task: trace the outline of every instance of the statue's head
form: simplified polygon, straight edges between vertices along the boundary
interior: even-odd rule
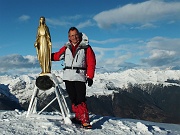
[[[39,22],[41,24],[45,24],[45,17],[43,16],[41,16]]]

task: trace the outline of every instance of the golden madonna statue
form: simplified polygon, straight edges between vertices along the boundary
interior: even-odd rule
[[[51,38],[50,34],[49,29],[46,24],[45,21],[45,17],[40,17],[39,24],[37,32],[36,40],[34,45],[36,48],[37,52],[37,56],[42,70],[41,74],[51,73],[51,55],[52,47]]]

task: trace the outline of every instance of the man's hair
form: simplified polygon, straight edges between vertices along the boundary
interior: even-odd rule
[[[68,32],[68,35],[70,31],[74,31],[75,29],[79,34],[79,30],[75,27],[71,27]]]

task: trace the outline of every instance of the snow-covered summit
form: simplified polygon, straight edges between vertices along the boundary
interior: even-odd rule
[[[0,112],[0,121],[3,125],[0,131],[5,134],[55,134],[53,135],[60,134],[130,134],[134,135],[139,134],[157,134],[161,135],[174,134],[180,134],[179,125],[171,124],[166,124],[156,123],[145,121],[111,117],[107,117],[97,116],[92,114],[91,119],[94,129],[89,132],[77,128],[73,125],[67,125],[63,124],[63,121],[57,122],[51,121],[47,119],[26,119],[25,116],[26,112],[23,113],[16,110],[12,112],[6,111]],[[163,84],[164,86],[173,85],[179,86],[180,74],[180,70],[156,70],[134,69],[129,69],[124,71],[109,73],[102,73],[96,72],[93,85],[92,87],[87,87],[87,96],[98,95],[106,95],[111,94],[116,90],[113,88],[127,88],[129,83],[134,84],[144,84],[148,83],[157,84]],[[10,98],[21,103],[27,102],[31,98],[35,85],[35,81],[39,74],[28,74],[26,75],[20,75],[12,76],[8,75],[0,76],[0,92]],[[65,89],[64,85],[61,78],[64,72],[60,71],[53,71],[61,83],[62,88]],[[46,91],[47,94],[53,92],[51,90]]]
[[[180,84],[171,82],[171,83],[166,80],[174,80],[179,81],[180,79],[180,70],[168,70],[170,69],[164,70],[156,70],[135,69],[129,69],[124,71],[119,72],[107,73],[100,73],[96,72],[94,79],[94,83],[93,83],[92,87],[87,87],[87,96],[90,96],[95,94],[98,95],[110,94],[113,92],[113,88],[112,90],[108,90],[107,88],[108,84],[110,87],[123,88],[127,87],[129,83],[134,84],[144,84],[148,83],[157,84],[162,84],[166,86],[169,85],[175,85],[180,86]],[[20,75],[12,76],[8,75],[0,76],[0,85],[1,93],[3,90],[5,94],[6,90],[13,94],[14,95],[22,102],[27,100],[27,98],[31,96],[35,85],[35,81],[38,75],[39,74],[30,74],[26,75]],[[62,81],[63,71],[54,71],[53,72],[62,83]],[[63,83],[61,85],[65,90],[65,87]]]
[[[96,73],[94,80],[94,84],[91,88],[87,88],[89,89],[89,94],[91,95],[90,91],[93,91],[91,92],[95,93],[95,91],[100,94],[101,92],[101,94],[110,92],[111,91],[106,91],[106,86],[109,84],[119,88],[127,88],[128,84],[131,83],[132,85],[137,84],[145,84],[149,83],[156,84],[162,84],[165,86],[174,84],[172,85],[175,85],[180,86],[180,84],[174,83],[169,83],[168,80],[180,80],[180,70],[156,70],[148,69],[129,69],[127,70],[118,72],[108,73]]]
[[[0,125],[1,123],[0,133],[3,135],[57,135],[109,135],[125,135],[123,134],[130,135],[176,135],[180,134],[179,125],[162,123],[157,123],[146,121],[137,120],[129,119],[123,119],[115,117],[105,117],[94,115],[90,115],[91,125],[92,123],[93,129],[91,130],[86,130],[78,127],[74,125],[68,125],[63,123],[62,116],[58,116],[58,115],[54,113],[50,113],[51,116],[55,115],[61,118],[59,119],[61,120],[53,120],[46,118],[26,118],[26,112],[22,112],[17,110],[13,111],[1,111],[0,114]]]

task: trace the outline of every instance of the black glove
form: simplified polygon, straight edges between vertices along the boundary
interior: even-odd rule
[[[93,83],[93,80],[89,78],[87,78],[87,82],[89,87],[91,87]]]

